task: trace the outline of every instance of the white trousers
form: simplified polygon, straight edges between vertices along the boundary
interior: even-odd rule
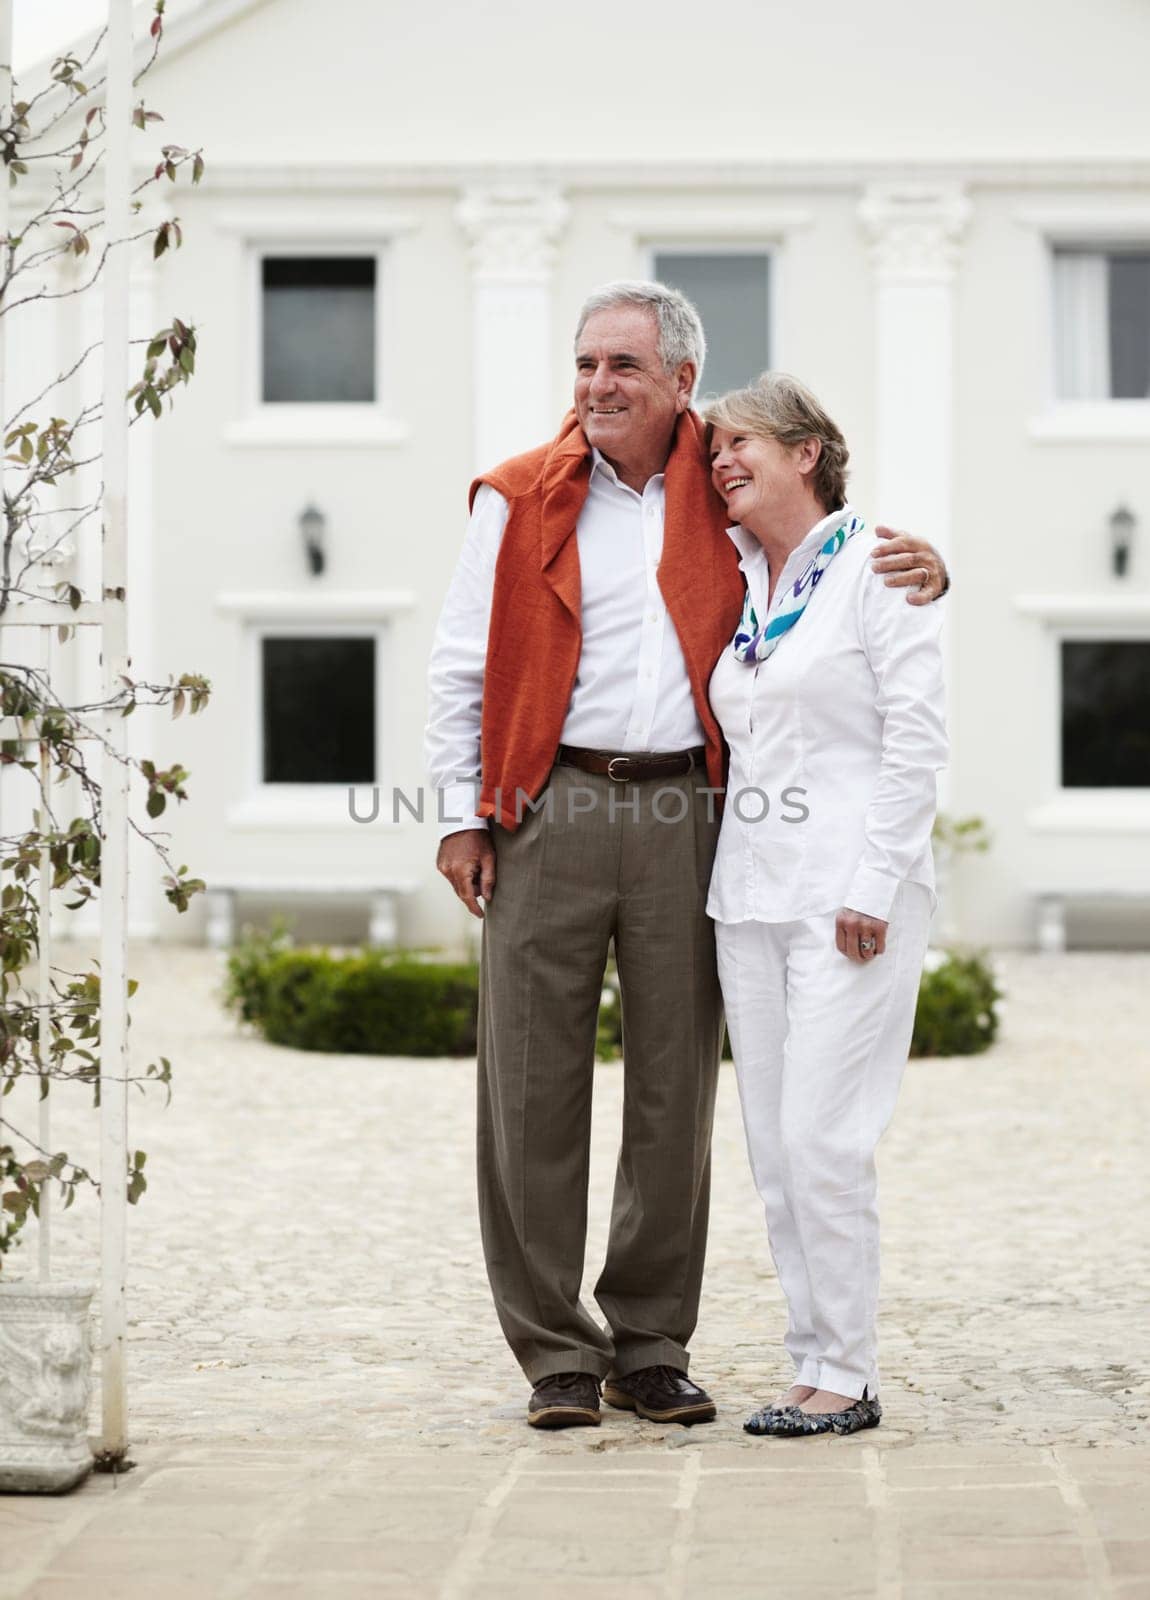
[[[879,1234],[874,1150],[892,1115],[908,1051],[931,914],[930,895],[920,885],[905,883],[892,908],[885,953],[864,964],[851,962],[835,948],[835,914],[784,923],[716,924],[718,962],[753,1175],[765,1208],[770,1247],[790,1312],[785,1345],[795,1362],[797,1382],[857,1398],[878,1388],[876,1317],[879,1279]]]

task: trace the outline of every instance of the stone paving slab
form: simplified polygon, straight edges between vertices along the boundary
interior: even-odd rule
[[[1150,1600],[1150,1082],[1150,956],[1011,957],[1004,963],[1009,997],[1002,1044],[982,1059],[911,1063],[895,1124],[882,1149],[884,1427],[854,1440],[759,1441],[742,1434],[741,1419],[781,1384],[782,1306],[746,1164],[732,1072],[725,1068],[719,1090],[711,1247],[693,1369],[720,1401],[715,1425],[669,1431],[607,1409],[601,1429],[537,1436],[523,1426],[524,1385],[497,1333],[478,1248],[471,1152],[474,1095],[471,1063],[364,1060],[276,1050],[240,1033],[215,1002],[220,964],[204,951],[140,949],[131,964],[141,982],[132,1034],[140,1062],[165,1053],[176,1065],[173,1105],[134,1096],[132,1146],[148,1149],[150,1190],[132,1220],[130,1379],[136,1471],[57,1500],[0,1498],[0,1600],[251,1600],[386,1595],[443,1600],[717,1600],[866,1595],[888,1600]],[[622,1070],[607,1065],[597,1073],[588,1280],[602,1255],[621,1104]],[[60,1276],[91,1270],[95,1209],[77,1206],[56,1224]],[[59,1096],[56,1144],[95,1162],[87,1098]]]
[[[6,1496],[0,1503],[0,1600],[48,1600],[79,1592],[93,1600],[191,1596],[235,1600],[379,1593],[453,1600],[529,1595],[554,1600],[737,1600],[744,1596],[873,1596],[885,1600],[986,1600],[991,1597],[1129,1596],[1150,1585],[1150,1521],[1144,1517],[1113,1539],[1108,1518],[1148,1506],[1150,1446],[1116,1451],[1099,1476],[1095,1453],[1018,1446],[1012,1466],[1032,1476],[987,1487],[974,1448],[967,1464],[932,1465],[932,1447],[911,1444],[895,1451],[857,1440],[840,1441],[834,1469],[808,1465],[805,1441],[765,1451],[787,1458],[730,1468],[698,1444],[630,1457],[628,1467],[589,1457],[588,1471],[553,1471],[530,1436],[491,1476],[488,1457],[457,1456],[447,1485],[421,1473],[427,1454],[380,1453],[369,1448],[317,1450],[309,1459],[281,1457],[276,1444],[229,1445],[211,1497],[202,1449],[180,1446],[149,1452],[134,1473],[116,1480],[97,1476],[72,1495],[44,1501]]]

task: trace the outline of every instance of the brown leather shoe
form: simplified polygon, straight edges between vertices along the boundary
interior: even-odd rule
[[[595,1377],[586,1373],[564,1372],[546,1376],[534,1389],[528,1404],[528,1424],[534,1427],[554,1429],[575,1426],[598,1426],[601,1422],[599,1384]]]
[[[665,1365],[658,1365],[639,1369],[622,1377],[608,1378],[602,1396],[614,1408],[633,1410],[641,1417],[654,1421],[690,1425],[714,1420],[716,1413],[715,1404],[703,1389],[691,1382],[681,1370]]]

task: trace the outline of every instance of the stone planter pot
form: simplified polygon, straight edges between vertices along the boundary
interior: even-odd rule
[[[91,1381],[91,1348],[89,1319],[92,1285],[23,1280],[0,1283],[0,1492],[60,1493],[79,1484],[93,1467],[87,1434]]]

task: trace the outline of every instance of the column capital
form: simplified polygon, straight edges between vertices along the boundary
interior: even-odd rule
[[[870,242],[870,254],[880,281],[906,283],[949,283],[957,269],[961,240],[973,208],[964,190],[956,185],[883,183],[867,187],[857,213]]]
[[[541,283],[551,276],[558,242],[571,208],[557,189],[543,185],[491,184],[466,189],[456,209],[456,219],[468,239],[473,272],[477,281],[512,283]]]

